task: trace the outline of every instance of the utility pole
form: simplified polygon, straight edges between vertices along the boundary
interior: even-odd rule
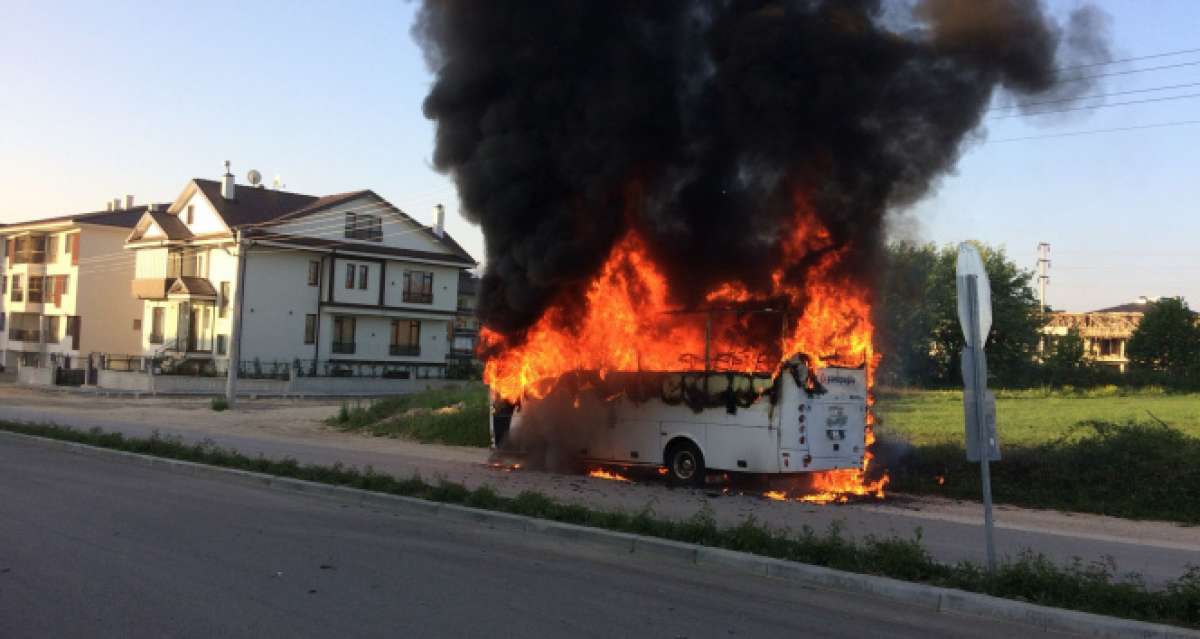
[[[1049,281],[1050,253],[1050,244],[1045,242],[1038,243],[1038,280],[1040,309],[1044,314],[1046,305],[1046,289]]]
[[[234,292],[232,327],[229,341],[226,398],[227,403],[231,407],[235,404],[237,391],[238,377],[238,370],[240,363],[240,344],[242,317],[242,311],[244,304],[244,281],[246,265],[247,252],[243,237],[243,232],[239,229],[237,233],[237,261],[236,288]]]

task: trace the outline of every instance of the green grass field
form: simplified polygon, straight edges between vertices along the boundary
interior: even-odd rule
[[[414,439],[421,442],[483,447],[490,445],[487,396],[486,388],[478,382],[465,382],[460,386],[380,399],[358,404],[344,404],[342,410],[328,421],[330,425],[343,430],[363,432],[378,436]]]
[[[1142,519],[1162,519],[1200,525],[1200,445],[1200,394],[1167,394],[1160,391],[1126,391],[1110,387],[1085,391],[997,391],[997,426],[1003,459],[992,464],[993,494],[997,502]],[[887,464],[894,491],[978,500],[980,496],[979,465],[965,461],[962,391],[881,391],[875,408],[880,422],[877,432],[884,449],[891,451]]]
[[[1033,445],[1078,437],[1077,423],[1092,420],[1118,423],[1152,421],[1156,418],[1189,436],[1200,438],[1200,394],[1170,394],[1154,391],[1130,391],[1125,395],[1120,389],[1109,388],[1087,392],[997,391],[997,428],[1002,445]],[[906,440],[917,446],[936,444],[962,444],[964,437],[962,391],[890,391],[882,390],[878,394],[875,412],[880,422],[878,431],[881,435]]]

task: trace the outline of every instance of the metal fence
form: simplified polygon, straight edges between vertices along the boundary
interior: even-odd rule
[[[443,364],[421,364],[389,362],[322,360],[306,360],[296,359],[291,361],[242,360],[238,365],[238,377],[245,379],[266,379],[289,380],[293,374],[297,377],[349,377],[395,379],[442,379],[447,377],[447,366]],[[155,375],[175,375],[209,377],[223,377],[228,375],[228,360],[180,360],[167,357],[156,357],[108,354],[101,357],[100,368],[113,371],[147,372],[152,370]]]
[[[420,364],[389,362],[361,362],[330,360],[296,360],[294,363],[298,377],[356,377],[398,379],[441,379],[446,377],[446,364]]]

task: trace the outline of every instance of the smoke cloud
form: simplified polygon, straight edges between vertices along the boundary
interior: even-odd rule
[[[645,2],[427,0],[413,30],[437,79],[424,103],[424,114],[436,122],[435,168],[454,177],[465,214],[484,231],[487,255],[480,300],[481,319],[490,327],[517,338],[551,305],[575,306],[614,245],[629,229],[638,231],[670,281],[679,305],[697,305],[714,286],[734,279],[753,291],[770,291],[770,270],[781,262],[780,238],[795,218],[797,206],[809,207],[832,233],[835,249],[850,251],[845,274],[868,283],[881,247],[884,214],[920,199],[957,162],[963,142],[977,127],[995,92],[1070,97],[1090,90],[1085,65],[1108,60],[1103,16],[1091,7],[1080,8],[1059,25],[1036,0],[925,0],[901,6],[868,0]],[[801,285],[813,255],[792,266],[785,276]]]

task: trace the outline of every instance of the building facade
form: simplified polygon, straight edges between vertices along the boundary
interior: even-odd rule
[[[133,207],[131,197],[124,209],[112,205],[106,211],[37,220],[3,226],[3,257],[0,275],[0,341],[4,367],[56,365],[67,368],[81,368],[89,353],[126,352],[140,348],[142,303],[129,298],[125,290],[134,273],[134,256],[123,250],[124,239],[150,206]]]
[[[1047,323],[1043,328],[1043,350],[1047,351],[1052,347],[1054,339],[1066,336],[1072,328],[1079,333],[1083,341],[1085,358],[1094,364],[1114,367],[1124,374],[1130,362],[1125,352],[1127,345],[1152,300],[1143,297],[1131,303],[1084,313],[1053,312],[1048,314]]]
[[[321,197],[239,185],[228,171],[221,181],[191,180],[175,202],[163,211],[149,211],[139,220],[125,245],[136,257],[131,295],[143,304],[141,353],[168,366],[213,373],[228,367],[235,313],[241,315],[240,359],[243,370],[294,367],[311,375],[338,375],[368,366],[396,377],[435,377],[444,373],[451,346],[461,270],[476,266],[474,261],[445,231],[440,215],[432,226],[423,225],[369,190]]]
[[[480,276],[465,270],[460,273],[458,288],[458,302],[456,315],[454,321],[454,329],[453,342],[451,348],[451,357],[457,361],[472,363],[478,362],[476,350],[478,343],[480,324],[478,317],[477,301],[480,283]]]

